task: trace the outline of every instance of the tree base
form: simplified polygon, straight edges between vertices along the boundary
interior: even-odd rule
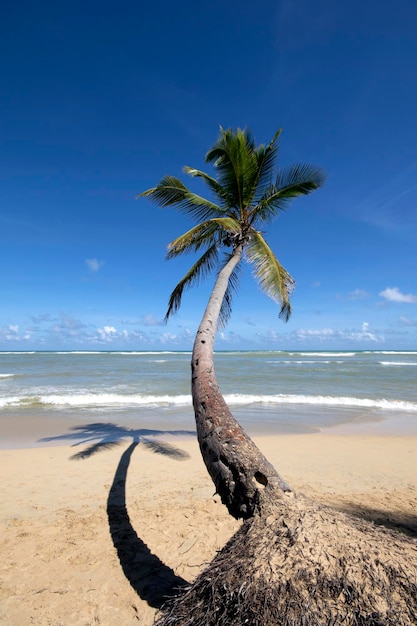
[[[157,622],[157,626],[294,626],[410,626],[417,625],[417,543],[402,535],[314,503],[304,498],[287,494],[283,499],[264,508],[263,513],[247,520],[210,564],[198,577],[193,585],[167,604]]]

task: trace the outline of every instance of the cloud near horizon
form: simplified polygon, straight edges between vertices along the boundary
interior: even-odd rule
[[[387,300],[391,302],[404,303],[417,303],[417,295],[411,294],[403,294],[398,287],[388,287],[378,294],[383,297]]]
[[[363,322],[361,326],[360,330],[336,329],[326,328],[310,330],[311,329],[300,329],[293,331],[292,335],[298,339],[302,340],[311,339],[316,339],[320,341],[328,340],[357,341],[370,341],[376,343],[385,341],[385,336],[371,331],[368,322]]]

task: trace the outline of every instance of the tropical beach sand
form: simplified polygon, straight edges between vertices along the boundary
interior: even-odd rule
[[[0,450],[1,548],[0,624],[15,626],[37,625],[72,626],[131,624],[151,625],[161,598],[161,587],[192,580],[238,527],[239,523],[231,519],[217,496],[200,457],[196,441],[191,437],[171,439],[172,445],[190,455],[180,460],[174,455],[151,450],[141,443],[133,450],[128,440],[84,459],[75,460],[70,457],[80,449],[67,446]],[[417,437],[378,435],[361,432],[354,434],[332,434],[322,434],[267,436],[254,438],[261,449],[294,489],[325,503],[399,529],[417,538]],[[126,503],[123,497],[126,477]]]

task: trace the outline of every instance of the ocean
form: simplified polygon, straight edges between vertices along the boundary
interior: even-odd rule
[[[380,432],[395,434],[417,434],[417,351],[232,351],[215,353],[216,376],[221,389],[235,416],[251,434],[278,433],[338,432],[344,427],[369,430],[378,427]],[[70,424],[72,429],[91,424],[111,424],[131,431],[139,429],[160,432],[194,432],[194,426],[190,390],[190,352],[0,352],[0,445],[9,445],[3,436],[2,424],[12,421],[18,430],[37,420],[47,419],[51,440],[59,443]]]

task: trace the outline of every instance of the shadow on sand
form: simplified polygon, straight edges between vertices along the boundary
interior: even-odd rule
[[[118,445],[128,437],[134,440],[122,455],[115,473],[107,501],[107,513],[110,532],[123,571],[130,584],[142,599],[155,608],[161,608],[168,598],[178,594],[179,590],[189,585],[187,581],[175,574],[173,570],[159,559],[138,536],[131,524],[126,505],[126,484],[127,474],[132,454],[139,444],[144,445],[155,453],[167,455],[178,460],[186,459],[188,454],[168,443],[159,441],[149,440],[148,437],[167,435],[195,435],[194,431],[162,431],[143,429],[130,429],[110,423],[95,423],[74,427],[72,433],[42,439],[41,441],[68,441],[75,438],[81,440],[72,445],[89,444],[87,448],[69,458],[74,459],[86,459],[100,451],[108,449]]]
[[[354,502],[348,502],[334,507],[339,510],[359,518],[372,522],[377,525],[399,532],[413,538],[417,538],[417,516],[401,512],[378,509],[358,504]]]
[[[134,441],[123,454],[117,468],[107,501],[107,511],[110,533],[125,575],[131,585],[143,600],[147,601],[149,605],[155,608],[160,608],[168,598],[178,594],[178,590],[188,585],[187,581],[175,575],[174,571],[162,562],[137,535],[130,522],[126,506],[126,478],[131,456],[139,441]]]
[[[96,453],[109,449],[121,444],[126,438],[130,438],[157,453],[174,457],[178,459],[186,458],[187,454],[183,452],[174,446],[168,443],[155,440],[152,437],[171,436],[196,436],[196,431],[180,430],[167,431],[151,429],[133,429],[111,423],[101,422],[97,422],[78,426],[71,428],[69,433],[61,435],[48,437],[40,439],[39,442],[52,442],[77,440],[72,446],[77,446],[91,444],[86,448],[70,457],[75,460],[88,458]]]

